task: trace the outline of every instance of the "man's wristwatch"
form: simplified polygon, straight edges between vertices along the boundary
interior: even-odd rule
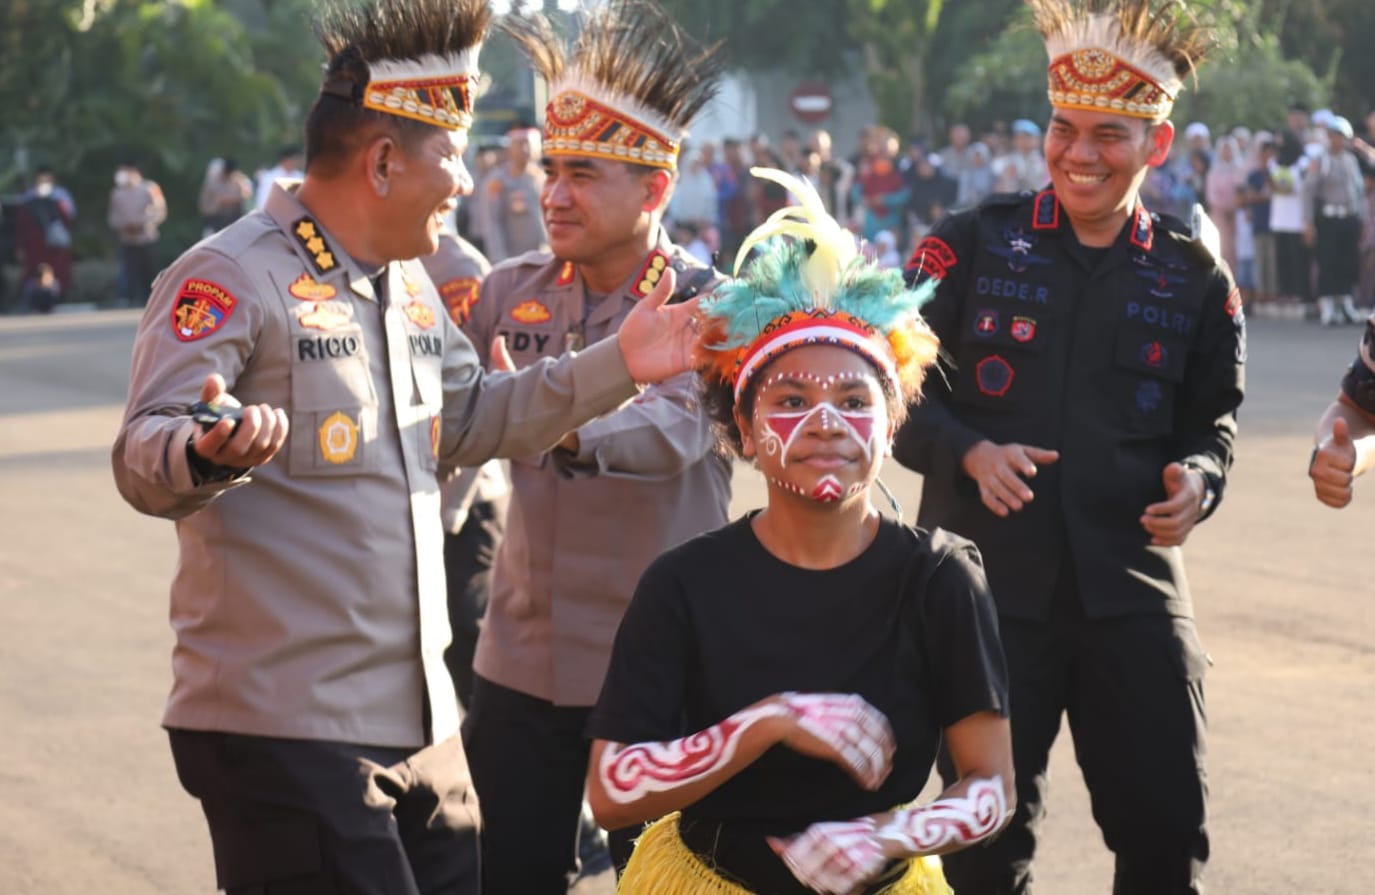
[[[1185,468],[1196,472],[1202,477],[1204,485],[1204,491],[1200,507],[1200,519],[1207,517],[1213,509],[1216,503],[1217,493],[1213,482],[1213,478],[1207,471],[1197,464],[1187,462],[1182,464]]]

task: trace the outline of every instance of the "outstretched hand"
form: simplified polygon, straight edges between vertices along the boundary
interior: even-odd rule
[[[1357,451],[1347,420],[1337,416],[1333,421],[1331,433],[1315,449],[1309,471],[1318,500],[1331,507],[1342,508],[1349,504],[1353,498],[1355,470]]]
[[[194,436],[191,445],[197,455],[218,466],[240,469],[256,467],[271,461],[285,443],[289,428],[288,418],[284,410],[265,404],[243,406],[241,419],[236,428],[233,419],[222,419],[209,429]],[[203,383],[200,397],[205,403],[219,407],[241,407],[240,402],[227,392],[225,381],[220,374],[210,374]]]
[[[999,445],[987,439],[976,444],[966,452],[961,462],[963,470],[978,484],[981,501],[989,511],[1002,518],[1021,510],[1035,498],[1027,481],[1037,475],[1039,465],[1046,465],[1058,462],[1059,452],[1032,446],[1013,443]]]
[[[617,339],[628,370],[634,381],[640,383],[660,382],[694,368],[693,351],[697,337],[696,320],[698,299],[671,305],[666,304],[675,292],[676,274],[672,268],[667,268],[653,291],[635,305],[618,330]]]

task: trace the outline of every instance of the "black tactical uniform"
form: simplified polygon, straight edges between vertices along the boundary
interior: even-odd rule
[[[946,857],[951,883],[960,893],[1027,892],[1035,828],[1043,813],[1045,763],[1063,712],[1067,712],[1099,826],[1118,859],[1118,892],[1189,892],[1207,854],[1204,807],[1202,672],[1207,660],[1197,640],[1180,548],[1152,546],[1140,520],[1147,505],[1165,500],[1163,470],[1173,461],[1198,469],[1209,483],[1204,516],[1214,509],[1232,460],[1236,410],[1242,398],[1245,339],[1241,304],[1229,272],[1177,222],[1138,209],[1110,249],[1082,247],[1053,191],[994,196],[977,208],[945,219],[920,245],[908,265],[909,279],[942,278],[936,296],[924,311],[949,357],[896,441],[898,461],[925,475],[919,525],[946,528],[973,539],[983,552],[1009,664],[1019,807],[1011,826],[993,844]],[[1059,462],[1042,466],[1031,485],[1036,499],[1003,520],[983,507],[976,484],[960,467],[965,452],[984,439],[1058,450]]]

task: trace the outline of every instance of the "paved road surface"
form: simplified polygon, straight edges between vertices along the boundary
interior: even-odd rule
[[[0,891],[14,895],[208,895],[212,890],[208,840],[197,807],[179,788],[158,722],[168,686],[171,639],[166,620],[166,589],[175,559],[171,523],[136,515],[114,493],[107,457],[124,395],[134,312],[0,320],[0,689]],[[1375,691],[1375,580],[1369,569],[1375,525],[1375,480],[1361,488],[1365,502],[1340,513],[1316,505],[1304,475],[1311,423],[1335,392],[1335,381],[1354,350],[1355,330],[1325,331],[1298,322],[1254,322],[1249,391],[1236,471],[1219,514],[1195,534],[1189,552],[1201,630],[1215,664],[1208,682],[1214,847],[1208,891],[1228,895],[1271,895],[1282,892],[1369,895],[1375,784],[1368,759],[1375,737],[1369,694]],[[1110,891],[1111,864],[1090,819],[1067,735],[1057,745],[1048,839],[1039,868],[1040,891],[1052,895],[1097,895]],[[747,470],[738,477],[737,510],[760,503],[759,479]],[[912,512],[920,482],[898,469],[888,479]]]

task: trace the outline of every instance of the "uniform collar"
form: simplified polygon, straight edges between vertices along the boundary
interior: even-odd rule
[[[659,226],[654,245],[632,275],[602,301],[588,318],[588,324],[603,322],[612,318],[619,312],[621,303],[609,300],[613,296],[620,296],[623,302],[635,302],[651,293],[668,268],[673,265],[675,247],[664,228]],[[586,285],[576,264],[562,260],[558,265],[558,271],[550,291],[570,291],[586,295]]]
[[[1035,195],[1032,207],[1032,231],[1073,229],[1053,189],[1048,187]],[[1148,211],[1138,195],[1135,208],[1123,229],[1126,241],[1136,248],[1149,253],[1155,244],[1155,217]],[[1119,234],[1116,244],[1122,242],[1124,237]]]
[[[274,184],[263,209],[288,239],[304,266],[306,276],[320,282],[346,283],[354,293],[366,299],[377,300],[368,272],[342,250],[337,240],[330,235],[295,196],[301,182],[282,180]],[[406,294],[393,292],[393,298]],[[398,267],[389,263],[388,268]]]

